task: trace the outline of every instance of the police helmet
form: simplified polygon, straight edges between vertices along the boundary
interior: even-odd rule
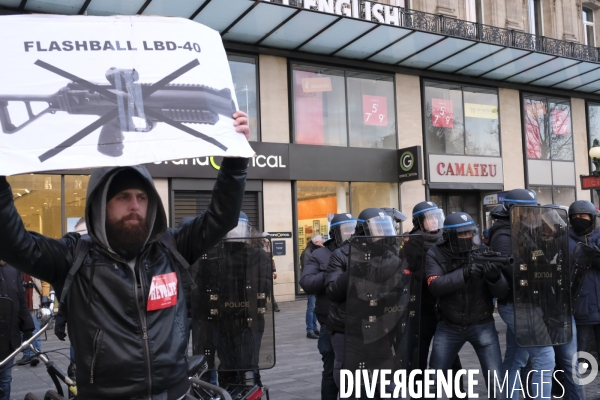
[[[509,217],[509,215],[506,210],[502,204],[500,204],[496,206],[490,211],[490,214],[491,218],[496,219],[505,219]]]
[[[406,215],[394,208],[393,208],[383,207],[385,208],[381,208],[385,213],[391,217],[394,223],[394,225],[396,229],[396,234],[401,234],[401,226],[402,222],[406,221],[407,219]]]
[[[572,203],[569,207],[568,211],[568,215],[570,222],[577,234],[589,234],[595,229],[597,216],[598,212],[594,204],[589,201],[585,200],[579,200]],[[574,224],[574,216],[580,214],[586,214],[590,216],[591,221],[588,225],[590,226],[584,226],[579,224],[576,220]]]
[[[474,250],[480,247],[481,241],[479,232],[479,228],[469,214],[461,212],[454,212],[444,219],[443,234],[442,236],[444,241],[448,242],[451,250],[456,253],[461,253]]]
[[[359,213],[356,233],[357,235],[370,236],[396,236],[396,231],[391,217],[385,213],[381,208],[367,208]]]
[[[225,235],[225,239],[248,238],[250,237],[250,226],[248,218],[246,214],[241,210],[240,213],[237,226],[231,230]]]
[[[504,209],[508,212],[513,206],[525,206],[538,205],[537,199],[536,192],[525,189],[513,189],[506,193],[503,204]]]
[[[334,239],[337,245],[340,246],[354,234],[356,229],[357,221],[355,217],[351,214],[347,213],[343,213],[341,214],[335,214],[330,222],[330,227],[329,234],[330,238]]]
[[[444,221],[444,212],[434,203],[430,201],[424,201],[415,205],[412,212],[413,224],[415,227],[419,227],[423,232],[434,232],[442,228]]]

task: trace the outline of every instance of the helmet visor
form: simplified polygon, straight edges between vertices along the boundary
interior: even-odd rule
[[[349,220],[340,223],[339,226],[340,238],[341,242],[344,242],[350,238],[355,232],[357,221],[355,220]]]
[[[238,225],[233,229],[226,234],[225,239],[246,238],[250,237],[249,224],[247,219],[239,219],[238,221]]]
[[[418,215],[418,219],[420,226],[421,230],[427,232],[431,232],[436,231],[442,228],[445,218],[443,210],[438,208],[424,211]]]
[[[365,221],[368,228],[368,232],[365,232],[370,236],[396,236],[396,230],[393,222],[391,217],[387,215],[370,218]]]
[[[459,229],[455,230],[453,229],[448,231],[448,235],[450,247],[453,252],[457,253],[461,253],[476,250],[480,247],[481,243],[481,239],[479,227],[475,225],[471,225],[468,229]]]

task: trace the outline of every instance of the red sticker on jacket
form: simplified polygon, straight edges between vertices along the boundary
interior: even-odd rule
[[[178,284],[176,271],[168,274],[159,275],[153,277],[150,289],[147,306],[147,311],[157,310],[167,308],[176,305],[178,292]]]

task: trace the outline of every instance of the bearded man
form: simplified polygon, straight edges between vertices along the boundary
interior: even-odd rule
[[[67,308],[68,334],[75,351],[78,399],[129,399],[174,400],[183,399],[189,389],[186,355],[188,320],[182,281],[187,273],[185,262],[191,263],[219,242],[224,235],[237,225],[244,191],[248,158],[225,158],[220,169],[207,212],[175,229],[168,228],[163,205],[149,173],[144,167],[119,167],[94,170],[88,186],[85,215],[89,236],[72,232],[57,240],[26,230],[14,205],[12,191],[5,177],[0,175],[0,257],[26,273],[51,283],[59,294],[65,289],[64,304]],[[248,137],[247,116],[239,111],[234,114],[236,130]]]

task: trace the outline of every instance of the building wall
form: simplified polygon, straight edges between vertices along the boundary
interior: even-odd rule
[[[170,196],[169,195],[169,186],[167,178],[154,178],[154,183],[163,204],[167,218],[167,224],[169,224],[170,213],[169,200]]]
[[[279,57],[260,54],[259,59],[260,104],[261,120],[261,138],[263,142],[285,143],[289,143],[290,139],[289,125],[288,88],[287,59],[283,57]]]
[[[519,91],[515,90],[500,88],[499,91],[501,142],[503,163],[504,181],[504,190],[508,190],[525,187],[525,179],[524,160],[521,121],[521,112],[520,95]]]
[[[396,74],[396,88],[398,124],[398,148],[402,148],[419,145],[423,147],[423,137],[421,113],[421,98],[420,77],[414,76]],[[400,188],[401,192],[401,211],[408,216],[412,214],[413,207],[418,203],[425,200],[425,187],[422,181],[410,181],[402,184]],[[410,219],[403,223],[403,231],[411,229],[412,224]],[[423,154],[423,162],[426,160]]]
[[[583,43],[582,5],[595,11],[595,20],[600,19],[600,0],[593,0],[542,0],[543,26],[544,36],[557,39]],[[480,0],[483,7],[484,24],[520,31],[530,32],[529,21],[528,0]],[[441,14],[465,20],[467,19],[466,10],[467,0],[412,0],[412,8],[417,10],[435,14]],[[600,42],[600,29],[596,29],[597,44]],[[382,2],[393,4],[394,0]]]
[[[589,164],[590,160],[589,155],[588,139],[586,115],[586,105],[584,99],[572,98],[571,101],[574,154],[576,178],[577,183],[576,190],[576,196],[578,200],[590,200],[590,190],[581,190],[581,187],[578,176],[582,175],[589,175]]]
[[[292,215],[293,203],[291,185],[291,181],[264,181],[263,185],[264,223],[265,231],[270,232],[294,232]],[[295,301],[294,247],[295,234],[292,239],[276,239],[286,241],[286,256],[274,256],[278,278],[275,281],[274,291],[277,301]]]

